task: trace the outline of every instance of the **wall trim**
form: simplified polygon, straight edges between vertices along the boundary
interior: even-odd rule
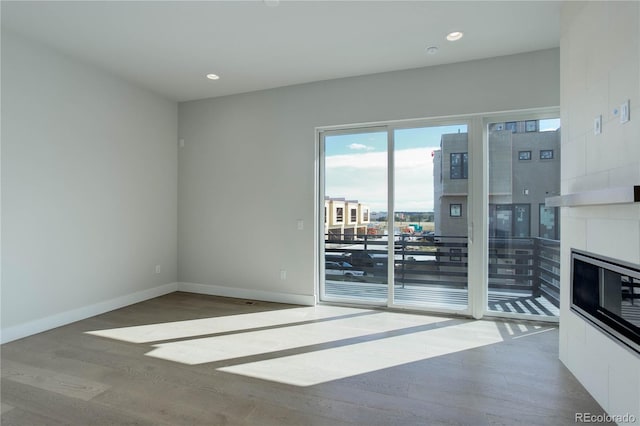
[[[124,307],[178,291],[253,300],[311,306],[316,305],[316,299],[314,295],[302,295],[232,287],[179,282],[175,282],[125,295],[101,302],[56,314],[14,326],[0,329],[0,343],[3,344],[62,326]]]
[[[242,288],[207,284],[180,282],[178,285],[178,291],[235,298],[265,301],[270,302],[283,303],[310,306],[314,306],[316,303],[315,295],[303,295]]]
[[[0,343],[6,343],[46,331],[81,320],[97,315],[167,294],[177,291],[178,286],[178,282],[174,282],[133,293],[90,305],[59,313],[40,319],[27,322],[19,325],[3,328],[0,332]]]

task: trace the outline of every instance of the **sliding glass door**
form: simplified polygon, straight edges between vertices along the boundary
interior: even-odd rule
[[[321,296],[325,301],[377,304],[386,305],[388,298],[388,230],[385,216],[388,205],[388,129],[378,128],[327,132],[321,133],[321,174],[323,181],[322,235],[323,239],[320,267],[321,271]]]
[[[488,282],[486,311],[490,314],[500,313],[515,316],[552,318],[559,316],[559,282],[560,250],[558,212],[556,207],[546,207],[545,198],[560,194],[560,119],[544,119],[522,116],[514,120],[502,119],[488,123],[488,265],[487,278]]]
[[[405,128],[393,130],[393,185],[394,285],[391,289],[393,305],[423,308],[434,310],[466,310],[468,306],[468,243],[467,239],[468,225],[467,202],[469,170],[468,132],[466,123],[453,125]]]
[[[319,217],[320,251],[320,298],[325,301],[363,304],[471,315],[478,319],[484,315],[557,320],[559,291],[559,211],[546,205],[546,198],[559,194],[560,122],[552,118],[557,109],[492,116],[477,115],[443,121],[410,121],[357,129],[333,129],[319,131],[320,153]]]
[[[467,260],[467,214],[468,146],[466,124],[397,128],[391,127],[321,132],[321,157],[323,185],[321,283],[321,298],[326,301],[375,304],[433,310],[465,311],[468,307]]]

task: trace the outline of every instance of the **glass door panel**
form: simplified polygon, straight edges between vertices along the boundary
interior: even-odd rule
[[[369,130],[325,132],[321,138],[324,190],[324,240],[321,267],[321,299],[329,301],[338,301],[373,304],[386,304],[388,291],[386,214],[388,203],[388,136],[387,129],[369,129]]]
[[[490,312],[499,312],[517,316],[554,317],[559,315],[559,248],[558,217],[555,208],[545,207],[545,198],[560,193],[560,119],[526,120],[490,123],[488,127],[489,179],[488,213],[489,238],[488,245],[488,304],[485,308]]]
[[[393,130],[394,227],[394,267],[393,304],[439,310],[464,310],[468,308],[467,251],[468,216],[467,211],[469,165],[467,124],[425,127]]]

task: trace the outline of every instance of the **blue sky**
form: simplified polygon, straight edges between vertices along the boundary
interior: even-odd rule
[[[387,150],[386,131],[364,133],[326,136],[325,141],[325,195],[332,197],[341,197],[351,200],[358,200],[368,205],[374,211],[387,211]],[[400,129],[394,130],[395,154],[395,207],[396,211],[433,211],[433,166],[432,153],[434,149],[439,149],[441,134],[467,132],[467,125],[446,126]],[[540,121],[540,131],[555,130],[561,125],[559,119]]]
[[[387,152],[386,130],[380,132],[330,136],[326,138],[325,156],[342,155],[366,152]],[[439,147],[440,141],[440,136],[445,133],[449,133],[466,132],[466,125],[456,126],[428,127],[396,130],[394,134],[396,150],[428,147]]]
[[[386,131],[367,133],[329,136],[325,138],[325,195],[333,197],[343,197],[347,199],[356,199],[368,205],[374,211],[387,211],[387,150]],[[466,132],[466,125],[400,129],[394,131],[395,153],[395,187],[396,196],[395,205],[397,211],[433,211],[433,164],[432,153],[434,149],[439,149],[441,134]]]

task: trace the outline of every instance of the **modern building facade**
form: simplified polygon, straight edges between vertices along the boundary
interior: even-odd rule
[[[325,197],[324,206],[324,230],[325,238],[329,240],[351,240],[355,239],[356,235],[363,235],[367,233],[368,224],[370,223],[370,210],[368,206],[361,203],[356,200],[347,200],[344,198],[337,198]]]
[[[518,122],[490,124],[489,143],[489,236],[501,238],[525,237],[559,238],[558,208],[546,207],[544,198],[560,194],[560,129],[553,131],[539,131],[539,123],[536,119]],[[444,134],[441,139],[441,149],[434,152],[435,234],[443,236],[467,236],[467,203],[469,175],[468,138],[466,133]]]

